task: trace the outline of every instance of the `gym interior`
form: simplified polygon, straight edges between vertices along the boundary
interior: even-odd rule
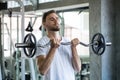
[[[76,38],[80,39],[81,43],[77,47],[78,54],[80,59],[82,63],[81,70],[80,72],[75,74],[75,80],[120,80],[120,62],[119,64],[120,58],[120,50],[119,48],[120,40],[119,34],[120,36],[120,21],[119,23],[120,17],[120,1],[118,0],[0,0],[0,80],[43,80],[43,79],[38,70],[36,63],[35,53],[36,49],[36,44],[39,39],[46,34],[45,29],[41,28],[42,24],[42,17],[43,13],[49,10],[55,10],[59,16],[60,20],[61,29],[60,30],[60,35],[64,36],[71,40],[74,38]],[[34,44],[32,45],[24,44],[28,42]],[[26,46],[35,46],[33,47],[24,47]],[[95,42],[97,44],[92,44]]]

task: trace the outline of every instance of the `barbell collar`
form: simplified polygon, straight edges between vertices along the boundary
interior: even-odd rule
[[[106,42],[105,45],[107,46],[111,46],[113,44],[110,42]]]

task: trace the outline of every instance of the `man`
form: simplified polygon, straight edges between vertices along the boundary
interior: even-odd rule
[[[44,80],[75,80],[75,74],[76,70],[78,73],[81,69],[81,62],[79,57],[77,53],[76,47],[79,43],[79,40],[76,38],[71,41],[71,45],[61,45],[62,42],[70,42],[67,39],[61,36],[60,36],[59,32],[60,28],[59,23],[59,18],[55,11],[53,10],[51,10],[43,14],[42,22],[43,26],[46,30],[47,35],[40,39],[38,42],[39,45],[45,45],[50,42],[52,43],[50,45],[43,48],[44,47],[37,47],[37,54],[36,52],[37,58],[36,56],[37,60],[37,63],[39,71],[43,76],[44,74]]]

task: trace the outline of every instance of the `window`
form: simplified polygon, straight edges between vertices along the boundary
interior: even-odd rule
[[[64,32],[64,36],[71,40],[74,38],[78,38],[81,42],[83,42],[87,44],[89,43],[89,12],[87,12],[85,11],[80,13],[79,11],[71,11],[67,12],[63,12],[64,24],[65,29]],[[87,47],[81,46],[83,45],[78,45],[77,49],[80,56],[89,56],[89,48]]]

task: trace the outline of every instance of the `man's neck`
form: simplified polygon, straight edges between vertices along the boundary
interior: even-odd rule
[[[51,39],[57,39],[61,40],[61,37],[59,31],[49,31],[47,34],[47,36]]]

